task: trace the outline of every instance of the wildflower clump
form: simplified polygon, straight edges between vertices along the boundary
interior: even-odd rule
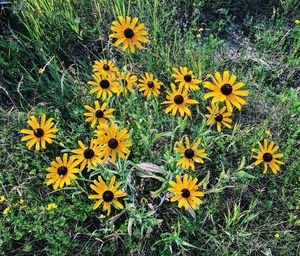
[[[198,179],[204,168],[210,168],[207,162],[212,162],[217,151],[215,147],[223,138],[222,131],[226,133],[226,128],[231,129],[237,110],[241,114],[250,93],[245,88],[246,84],[238,79],[236,75],[227,70],[222,73],[209,74],[202,82],[201,71],[195,72],[187,64],[177,65],[170,64],[169,69],[160,67],[160,72],[149,70],[132,61],[133,55],[124,55],[125,66],[121,67],[116,57],[95,60],[85,86],[89,88],[83,100],[81,112],[78,116],[91,126],[88,132],[72,130],[72,135],[63,143],[56,143],[64,148],[48,152],[52,159],[45,169],[45,177],[47,186],[51,185],[56,193],[75,189],[93,201],[93,209],[97,210],[101,206],[102,216],[107,217],[116,210],[128,210],[127,203],[136,191],[135,176],[145,179],[154,178],[163,183],[156,197],[168,198],[186,211],[198,209],[203,202],[206,188]],[[138,17],[131,18],[119,16],[117,20],[112,22],[110,38],[115,38],[114,45],[125,51],[129,49],[132,54],[138,49],[142,49],[150,40],[143,23],[138,24]],[[42,114],[40,120],[32,114],[27,122],[31,129],[23,129],[19,132],[26,135],[20,141],[25,141],[28,149],[35,147],[36,151],[44,148],[60,135],[52,118],[47,119],[45,114]],[[279,147],[265,139],[263,145],[259,141],[257,149],[253,149],[255,161],[254,165],[264,164],[264,175],[269,168],[276,175],[280,169],[282,153],[277,153]],[[156,151],[156,144],[162,143],[166,159],[164,167],[144,168],[146,163],[141,163],[141,151]],[[149,114],[143,108],[146,104],[150,104],[151,122],[159,122],[159,115],[167,114],[161,124],[162,132],[140,125]],[[49,211],[59,208],[56,203],[49,203],[44,210]],[[143,113],[138,118],[131,113],[135,108]],[[135,99],[142,99],[144,105],[140,106],[136,104]],[[145,133],[156,134],[147,141]],[[9,206],[2,212],[5,216],[10,210]],[[133,202],[134,207],[140,207],[139,203]],[[170,143],[174,151],[167,149]],[[0,203],[6,201],[2,195]],[[179,137],[174,145],[173,139]],[[73,148],[66,144],[73,143]],[[138,169],[137,175],[133,169]],[[267,136],[272,137],[268,131]],[[151,174],[145,173],[150,170]],[[175,128],[167,131],[171,127]]]

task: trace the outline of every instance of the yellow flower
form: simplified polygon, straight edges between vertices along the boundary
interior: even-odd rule
[[[113,176],[109,184],[110,185],[106,185],[101,176],[98,176],[98,181],[94,179],[94,183],[89,186],[98,194],[90,195],[87,197],[90,199],[97,199],[98,201],[94,204],[93,209],[97,209],[103,202],[103,209],[108,211],[107,212],[107,216],[109,216],[111,212],[111,205],[113,204],[117,207],[121,209],[125,208],[124,207],[117,199],[118,198],[126,196],[127,194],[121,190],[118,190],[119,186],[123,183],[122,182],[118,182],[114,185],[116,178],[117,177]]]
[[[119,22],[117,21],[113,21],[111,29],[116,33],[114,33],[109,35],[109,37],[118,39],[115,43],[114,45],[117,46],[121,44],[123,44],[122,49],[124,51],[129,47],[130,51],[135,54],[135,46],[136,46],[140,49],[142,49],[141,41],[143,43],[147,43],[148,39],[145,37],[148,33],[144,28],[144,24],[141,24],[137,26],[138,18],[136,17],[131,20],[131,18],[127,16],[125,20],[122,16],[118,16]]]
[[[132,92],[134,91],[133,88],[136,84],[137,82],[137,77],[129,72],[117,72],[117,76],[120,81],[121,86],[122,84],[124,95],[126,95],[128,91]]]
[[[92,168],[92,166],[96,167],[97,165],[98,164],[103,162],[99,156],[101,151],[101,147],[98,145],[94,143],[96,142],[92,139],[90,142],[90,146],[88,147],[86,147],[81,141],[77,141],[80,147],[81,148],[72,150],[72,153],[77,154],[74,156],[75,160],[78,160],[78,163],[81,163],[80,168],[80,170],[83,170],[86,165],[88,166],[88,170],[89,172]]]
[[[112,76],[116,75],[114,73],[118,71],[118,69],[111,60],[107,60],[106,59],[102,60],[99,60],[95,61],[95,63],[92,68],[95,74],[97,72],[102,73],[106,73],[108,75]]]
[[[174,67],[172,69],[175,73],[172,74],[172,76],[176,79],[175,82],[179,82],[180,84],[178,85],[183,85],[184,89],[188,90],[192,90],[195,91],[200,89],[198,85],[196,85],[202,82],[202,81],[195,78],[193,71],[188,70],[187,67],[179,67],[179,69]]]
[[[89,112],[84,113],[84,117],[85,115],[87,117],[85,121],[87,122],[91,122],[91,126],[92,128],[96,125],[97,121],[100,125],[104,125],[108,123],[106,122],[110,119],[114,118],[114,116],[112,113],[116,110],[112,108],[107,108],[108,103],[103,103],[101,107],[99,101],[94,101],[95,108],[90,107],[92,106],[84,105],[84,107],[85,109],[89,111]]]
[[[142,79],[139,79],[139,86],[141,87],[139,91],[143,91],[145,97],[146,95],[148,99],[152,94],[157,97],[160,93],[160,87],[164,84],[158,80],[159,79],[154,78],[153,74],[147,73],[147,71],[143,77],[142,75]]]
[[[43,67],[44,68],[40,68],[38,71],[38,72],[41,76],[45,71],[45,68]]]
[[[46,210],[49,211],[53,209],[55,209],[59,206],[58,205],[54,203],[50,203],[49,205],[48,203]]]
[[[197,38],[201,38],[202,37],[202,33],[205,29],[201,27],[201,28],[198,29],[198,33],[197,36],[196,34]]]
[[[169,104],[170,106],[166,108],[165,112],[167,113],[171,112],[171,113],[174,117],[178,111],[179,112],[181,117],[182,117],[186,114],[191,117],[191,112],[187,106],[189,104],[197,104],[198,102],[197,100],[193,100],[188,98],[188,94],[187,90],[183,90],[183,85],[179,85],[179,89],[176,89],[176,87],[172,82],[171,85],[172,92],[167,92],[166,101],[164,101],[160,104]]]
[[[114,124],[113,124],[109,126],[99,127],[98,125],[98,130],[96,130],[96,135],[97,137],[96,142],[102,146],[101,152],[99,156],[104,158],[103,161],[107,161],[108,158],[111,154],[112,162],[115,162],[117,154],[122,158],[124,159],[126,158],[125,154],[129,154],[130,152],[131,151],[127,149],[133,144],[129,141],[125,141],[129,138],[128,130],[125,128],[121,130],[120,131],[118,126]]]
[[[206,156],[207,156],[204,149],[197,149],[200,144],[200,140],[197,140],[192,146],[188,137],[186,135],[185,140],[185,146],[179,141],[176,142],[175,151],[181,153],[182,158],[178,161],[176,166],[182,165],[182,168],[187,169],[191,167],[193,171],[195,169],[194,162],[197,162],[204,163],[203,159],[202,158]]]
[[[278,233],[277,233],[273,236],[278,239],[279,237],[280,239],[280,234]]]
[[[19,201],[19,204],[23,204],[24,202],[25,201],[21,198]]]
[[[271,131],[270,130],[266,130],[265,133],[267,135],[271,137],[272,137]]]
[[[198,182],[198,179],[193,177],[186,174],[184,174],[183,181],[178,174],[176,177],[176,182],[174,181],[168,181],[172,188],[168,188],[168,191],[174,193],[175,195],[171,198],[171,202],[179,201],[178,202],[178,206],[180,209],[183,205],[186,211],[190,207],[195,210],[197,207],[197,203],[198,205],[203,203],[204,202],[197,197],[203,197],[204,193],[199,191],[199,187],[195,184]]]
[[[300,20],[297,19],[293,22],[295,22],[295,24],[300,25]]]
[[[211,113],[209,114],[205,114],[208,120],[207,121],[207,125],[211,125],[215,123],[216,123],[217,128],[218,132],[221,132],[221,125],[223,125],[229,128],[231,128],[231,126],[232,125],[228,124],[232,122],[232,119],[229,117],[233,114],[230,112],[225,112],[226,110],[226,106],[225,106],[220,110],[218,105],[214,105],[216,106],[208,107],[207,106],[207,110]]]
[[[5,208],[3,212],[4,217],[5,216],[9,213],[10,209],[10,206],[9,206]]]
[[[5,196],[0,196],[0,203],[6,202],[5,201]]]
[[[107,75],[106,73],[96,73],[92,75],[95,81],[88,81],[88,84],[92,85],[95,87],[90,90],[90,94],[97,93],[97,98],[102,98],[102,100],[106,100],[106,98],[111,97],[113,92],[114,93],[120,94],[120,84],[116,81],[116,77],[114,76]]]
[[[48,173],[46,177],[48,179],[47,184],[48,185],[53,184],[53,188],[56,189],[59,187],[61,188],[65,185],[63,184],[70,185],[71,181],[77,179],[77,176],[74,174],[80,172],[80,169],[76,168],[79,164],[78,161],[75,161],[74,156],[70,156],[68,160],[68,155],[65,153],[62,158],[60,157],[56,157],[56,161],[51,161],[51,166],[46,169]]]
[[[277,164],[282,165],[280,164],[285,164],[277,159],[282,158],[284,154],[280,153],[276,153],[276,152],[279,148],[279,146],[274,146],[274,142],[271,142],[268,146],[268,142],[265,138],[264,141],[264,145],[263,145],[259,142],[258,141],[259,149],[252,149],[253,152],[257,153],[257,155],[253,157],[257,160],[253,163],[257,165],[263,162],[264,164],[264,169],[263,173],[266,174],[269,166],[273,174],[277,174],[280,169],[280,168]]]
[[[44,113],[41,118],[41,122],[39,123],[36,118],[35,116],[31,116],[29,120],[27,122],[28,124],[32,129],[33,130],[23,129],[20,132],[27,135],[23,137],[22,137],[21,141],[27,141],[26,145],[30,150],[35,143],[35,148],[38,152],[39,151],[41,146],[44,150],[46,147],[46,142],[50,144],[54,141],[51,140],[56,137],[55,133],[58,131],[57,128],[54,128],[54,123],[52,122],[53,118],[48,118],[50,119],[46,120],[46,116]]]
[[[235,83],[236,79],[236,76],[232,74],[230,77],[230,71],[225,71],[222,78],[221,73],[216,72],[214,77],[211,75],[208,76],[212,78],[213,83],[208,81],[204,82],[204,86],[212,91],[205,94],[203,99],[207,99],[212,97],[212,105],[219,101],[224,102],[225,101],[228,111],[232,112],[233,110],[232,104],[240,110],[241,110],[241,106],[246,104],[246,101],[239,96],[248,96],[249,92],[246,90],[238,90],[246,85],[243,82]]]

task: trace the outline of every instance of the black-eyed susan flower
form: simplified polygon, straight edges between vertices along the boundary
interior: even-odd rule
[[[233,114],[230,112],[226,111],[226,106],[225,106],[221,109],[220,110],[218,105],[214,105],[216,106],[208,107],[207,108],[208,112],[209,110],[209,114],[205,114],[208,120],[207,121],[207,125],[211,125],[215,123],[216,123],[218,133],[219,132],[221,132],[221,125],[223,125],[229,128],[231,128],[231,126],[232,125],[228,124],[232,122],[232,119],[229,117]]]
[[[130,51],[135,54],[135,47],[136,45],[139,49],[143,49],[141,42],[147,44],[148,40],[145,36],[149,33],[144,29],[144,25],[143,23],[137,26],[138,18],[136,17],[131,20],[131,18],[127,16],[125,19],[121,16],[118,17],[119,21],[113,21],[111,29],[116,33],[114,33],[109,35],[109,37],[118,39],[115,43],[115,46],[120,46],[118,45],[123,44],[122,49],[124,51],[129,47]]]
[[[102,100],[106,100],[106,98],[111,97],[113,93],[115,93],[120,94],[121,90],[119,82],[117,81],[115,76],[113,75],[109,75],[105,73],[97,73],[93,74],[94,81],[89,81],[88,84],[92,85],[95,87],[90,90],[90,94],[96,93],[97,97],[98,98],[102,97]]]
[[[56,160],[51,162],[51,166],[46,169],[47,172],[49,172],[46,177],[47,179],[47,185],[49,185],[53,184],[53,188],[56,189],[59,187],[62,188],[65,184],[70,186],[71,180],[76,180],[77,178],[78,177],[74,174],[81,172],[79,168],[75,168],[78,166],[78,163],[73,156],[70,157],[65,153],[62,158],[60,157],[56,157]]]
[[[191,167],[193,171],[195,168],[194,162],[204,163],[203,159],[202,158],[206,156],[207,156],[204,149],[197,149],[200,144],[200,140],[198,140],[192,145],[191,146],[190,140],[188,136],[186,136],[185,139],[185,146],[179,141],[176,142],[175,147],[175,152],[179,152],[181,156],[181,159],[177,162],[176,166],[182,166],[182,168],[187,169]]]
[[[269,167],[274,174],[277,174],[280,169],[279,165],[285,164],[283,162],[278,160],[279,159],[283,157],[283,153],[276,153],[277,150],[278,152],[279,146],[277,145],[275,146],[273,141],[269,144],[267,140],[265,138],[264,141],[263,145],[259,142],[258,141],[259,149],[252,149],[252,151],[258,155],[252,157],[256,159],[255,163],[253,164],[258,165],[263,162],[264,164],[264,169],[263,173],[266,174]]]
[[[107,121],[113,118],[114,118],[113,112],[116,110],[112,108],[107,108],[108,104],[107,103],[103,103],[100,107],[100,105],[99,101],[94,101],[94,108],[90,106],[86,105],[84,107],[88,112],[84,113],[84,117],[85,115],[87,117],[85,121],[87,122],[91,122],[91,127],[93,128],[98,122],[100,125],[104,125],[107,124]]]
[[[139,81],[140,90],[138,91],[143,91],[145,97],[146,96],[148,99],[152,94],[157,97],[160,93],[160,87],[164,84],[158,80],[159,79],[154,78],[153,74],[146,72]]]
[[[133,92],[133,87],[136,86],[137,81],[137,77],[129,72],[117,72],[117,77],[120,81],[120,85],[121,84],[123,89],[124,95],[126,95],[128,91]]]
[[[165,112],[167,113],[171,112],[171,113],[174,117],[178,111],[179,112],[181,117],[183,117],[185,113],[186,114],[191,117],[191,112],[189,108],[188,107],[189,104],[197,104],[198,102],[197,100],[193,100],[188,98],[188,91],[183,89],[183,85],[179,85],[179,87],[177,90],[175,84],[171,83],[171,86],[172,92],[167,92],[166,101],[164,101],[160,104],[169,104],[170,106],[166,108]]]
[[[238,90],[246,85],[241,82],[236,83],[236,77],[233,73],[230,77],[230,71],[224,71],[223,78],[219,72],[215,72],[215,76],[209,75],[213,82],[208,81],[204,82],[204,87],[205,87],[212,91],[205,94],[204,97],[206,99],[212,97],[212,105],[219,101],[225,103],[229,112],[233,111],[232,105],[241,110],[242,105],[246,105],[246,101],[239,96],[248,96],[250,91],[244,90]]]
[[[94,183],[89,186],[98,194],[89,195],[88,198],[91,199],[97,199],[98,201],[94,204],[93,209],[97,209],[103,202],[103,209],[108,211],[107,212],[107,216],[109,216],[111,212],[111,206],[112,204],[119,208],[119,209],[123,209],[125,207],[116,199],[126,196],[127,194],[121,190],[117,190],[123,182],[118,182],[114,185],[116,178],[114,175],[107,186],[105,182],[104,182],[101,176],[98,176],[98,181],[94,179]]]
[[[90,171],[93,166],[96,167],[97,165],[98,164],[103,162],[100,157],[101,148],[102,147],[97,144],[94,143],[96,142],[92,139],[89,146],[85,146],[81,141],[77,141],[80,147],[81,148],[72,150],[72,154],[73,153],[77,155],[74,155],[75,160],[78,160],[78,163],[82,163],[80,165],[80,170],[83,170],[86,165],[88,167],[88,171]]]
[[[121,158],[125,159],[126,158],[126,154],[130,154],[130,150],[128,149],[132,144],[132,142],[127,140],[129,137],[128,130],[125,128],[120,130],[118,126],[114,124],[111,124],[111,125],[100,127],[96,131],[97,140],[96,141],[98,144],[102,146],[102,150],[99,156],[104,159],[102,160],[105,162],[111,154],[112,163],[116,161],[117,153]]]
[[[97,72],[101,73],[105,73],[113,77],[118,70],[118,69],[115,65],[111,60],[107,60],[106,59],[102,60],[96,60],[92,68],[95,74]]]
[[[190,207],[195,210],[198,207],[196,206],[203,203],[204,202],[197,197],[203,197],[204,193],[200,191],[198,185],[195,184],[198,182],[198,179],[193,177],[186,174],[184,174],[183,181],[178,174],[176,177],[176,182],[174,181],[168,181],[172,188],[168,188],[168,191],[174,193],[175,195],[171,198],[171,202],[179,201],[178,202],[178,206],[180,209],[183,205],[186,211]]]
[[[41,117],[41,119],[40,124],[37,120],[35,116],[31,116],[29,120],[27,121],[28,125],[32,128],[32,130],[26,129],[22,129],[20,132],[27,135],[23,137],[22,137],[21,141],[27,141],[26,145],[30,150],[35,144],[35,148],[38,152],[42,146],[43,149],[47,148],[46,147],[46,142],[50,144],[54,141],[52,139],[56,138],[55,134],[58,130],[54,127],[53,118],[48,118],[50,119],[46,120],[46,116],[44,113]]]
[[[195,78],[193,71],[188,70],[188,68],[186,67],[179,67],[179,69],[174,67],[172,69],[175,73],[172,74],[172,76],[176,79],[175,82],[177,82],[181,83],[179,84],[184,86],[184,89],[189,90],[194,90],[192,91],[198,90],[200,89],[198,85],[198,84],[202,82],[201,80]]]

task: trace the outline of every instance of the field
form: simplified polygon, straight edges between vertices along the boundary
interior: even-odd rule
[[[300,200],[300,125],[300,2],[296,0],[197,0],[161,0],[25,0],[17,0],[0,8],[0,220],[0,255],[192,255],[286,255],[300,255]],[[106,99],[98,98],[101,105],[104,101],[114,110],[114,118],[108,122],[118,125],[119,129],[127,128],[131,144],[129,154],[99,163],[90,170],[83,168],[69,184],[54,189],[47,176],[49,167],[58,156],[74,155],[73,149],[79,149],[78,140],[87,145],[99,129],[99,142],[114,128],[97,128],[86,121],[86,105],[93,106],[97,94],[91,92],[95,60],[111,60],[122,72],[130,72],[139,79],[147,71],[162,83],[159,95],[144,96],[139,81],[134,82],[133,91],[118,91]],[[236,81],[244,83],[249,95],[242,97],[246,102],[240,109],[233,105],[231,129],[223,126],[219,133],[215,124],[209,125],[208,108],[213,100],[204,96],[210,92],[209,85],[216,72],[236,74]],[[189,105],[191,116],[164,112],[168,104],[162,104],[173,83],[180,87],[173,76],[175,67],[188,67],[200,82],[198,90],[188,90],[189,98],[199,102]],[[142,43],[143,49],[135,48],[135,53],[115,45],[116,39],[111,37],[113,21],[119,21],[118,16],[138,17],[138,24],[144,23],[148,42]],[[43,114],[53,119],[57,137],[44,149],[27,148],[21,129],[31,129],[27,122],[33,115],[40,121]],[[96,200],[88,196],[96,193],[90,186],[99,175],[107,184],[114,176],[123,183],[118,189],[128,194],[118,200],[125,208],[112,206],[110,215],[102,206],[93,210]],[[204,193],[202,204],[179,208],[172,198],[171,183],[185,174],[196,178],[199,191]],[[195,163],[195,170],[177,165],[181,155],[176,150],[177,141],[184,143],[187,135],[193,143],[200,139],[199,148],[205,149],[204,163]],[[278,153],[282,153],[280,171],[275,175],[270,168],[264,173],[264,163],[268,162],[265,153],[263,163],[255,165],[256,150],[264,139],[279,146]],[[215,106],[229,106],[220,100]],[[119,87],[124,86],[119,78]],[[182,200],[186,197],[182,191]]]

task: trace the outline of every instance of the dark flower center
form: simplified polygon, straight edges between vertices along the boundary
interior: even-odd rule
[[[223,119],[223,115],[219,113],[215,115],[214,118],[217,122],[221,122]]]
[[[103,67],[104,70],[107,71],[110,69],[109,65],[108,64],[104,64]]]
[[[187,189],[182,189],[181,193],[182,191],[182,195],[184,198],[188,198],[190,195],[190,191]]]
[[[104,116],[104,112],[102,110],[98,110],[95,112],[95,116],[98,118],[102,118]]]
[[[134,31],[130,28],[126,28],[124,31],[124,33],[125,37],[130,39],[131,38],[134,36]]]
[[[153,88],[154,87],[154,83],[151,81],[150,80],[147,84],[149,88]]]
[[[117,148],[118,144],[119,144],[117,140],[113,138],[109,140],[108,145],[111,149],[113,149]]]
[[[108,190],[104,192],[102,196],[104,201],[107,202],[109,202],[113,200],[114,199],[114,195],[112,191]]]
[[[225,95],[230,95],[231,94],[233,89],[232,86],[233,85],[228,84],[224,84],[221,88],[221,92]]]
[[[182,95],[176,95],[174,98],[174,102],[177,104],[182,104],[184,101],[184,99]]]
[[[127,80],[123,79],[121,80],[123,85],[124,86],[126,87],[128,84]]]
[[[63,176],[66,175],[68,170],[66,166],[60,166],[57,170],[59,176]]]
[[[84,156],[86,159],[90,159],[95,155],[93,150],[89,148],[86,148],[84,152]]]
[[[273,158],[272,154],[270,153],[264,153],[263,156],[263,160],[266,162],[271,162]]]
[[[194,154],[194,150],[190,149],[186,149],[184,155],[185,153],[185,157],[189,159],[193,158]]]
[[[184,76],[184,80],[187,82],[191,82],[192,78],[193,77],[189,74],[188,74]]]
[[[100,82],[100,86],[104,89],[107,89],[108,88],[110,84],[108,80],[103,80]]]
[[[44,134],[44,133],[43,129],[39,128],[38,128],[34,130],[34,135],[39,138],[43,136]]]

